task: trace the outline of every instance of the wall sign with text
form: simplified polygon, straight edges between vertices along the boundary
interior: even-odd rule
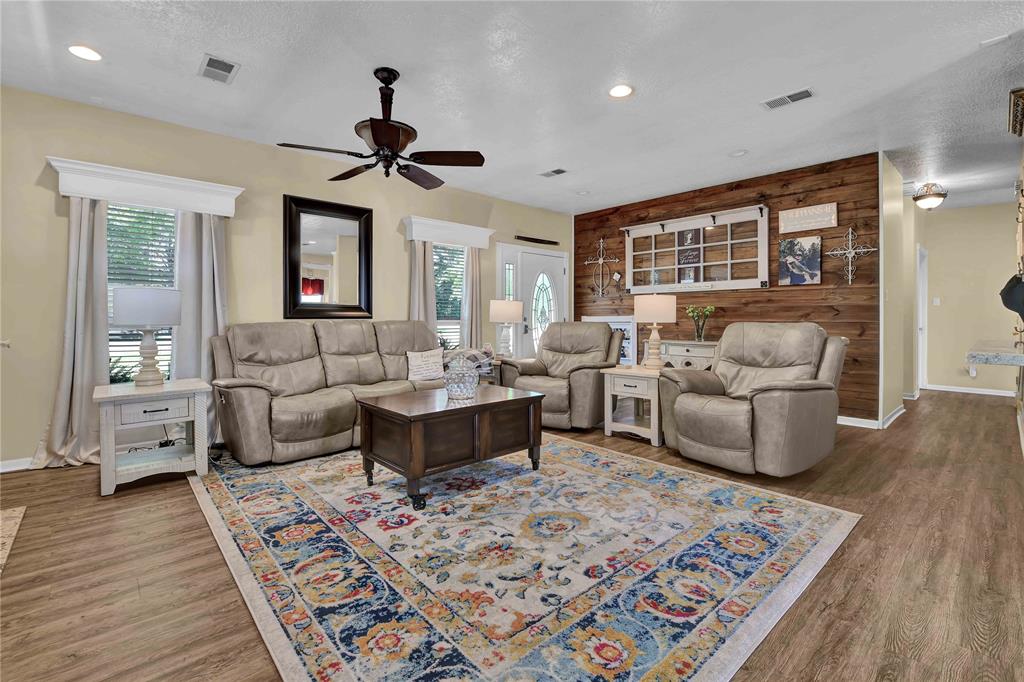
[[[778,211],[780,234],[799,232],[834,227],[838,227],[837,214],[837,203],[831,203]]]

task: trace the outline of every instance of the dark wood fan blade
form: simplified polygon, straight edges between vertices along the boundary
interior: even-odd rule
[[[394,151],[400,150],[401,136],[401,129],[388,121],[381,119],[370,118],[371,133],[374,144],[378,147],[386,147]]]
[[[407,179],[413,182],[423,188],[429,190],[437,188],[443,185],[443,181],[427,171],[416,166],[408,165],[398,165],[398,173]]]
[[[480,166],[484,165],[484,157],[479,151],[425,151],[423,152],[415,152],[410,155],[411,160],[417,163],[427,165],[466,166]]]
[[[290,143],[278,143],[278,146],[289,148],[302,149],[306,150],[317,151],[347,155],[359,158],[369,158],[372,154],[363,154],[345,150],[298,144]]]
[[[375,164],[368,164],[356,167],[336,176],[329,178],[329,181],[340,181],[349,179],[357,176],[375,167],[378,164],[374,163]]]

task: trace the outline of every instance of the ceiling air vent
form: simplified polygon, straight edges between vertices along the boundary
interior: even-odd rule
[[[199,71],[199,75],[226,84],[231,84],[241,65],[205,53]]]
[[[810,98],[814,95],[810,89],[805,89],[786,95],[773,98],[762,102],[762,104],[765,108],[770,110],[779,108],[806,99]]]
[[[538,174],[542,177],[552,177],[564,174],[567,172],[565,169],[557,168]]]

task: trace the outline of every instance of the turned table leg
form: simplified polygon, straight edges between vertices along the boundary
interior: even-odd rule
[[[420,492],[420,479],[407,479],[407,493],[412,502],[412,506],[414,510],[420,510],[424,509],[426,505],[425,501],[426,495]]]

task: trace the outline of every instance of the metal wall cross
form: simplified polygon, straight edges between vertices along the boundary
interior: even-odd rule
[[[848,284],[852,284],[854,280],[856,270],[855,263],[856,259],[871,252],[877,251],[877,247],[872,247],[856,244],[857,234],[849,227],[846,237],[845,245],[841,248],[837,247],[828,251],[827,255],[831,257],[844,258],[846,262],[844,270]]]
[[[595,266],[593,278],[597,296],[603,298],[609,284],[608,279],[610,275],[610,270],[606,264],[620,262],[619,258],[615,256],[608,257],[606,253],[605,238],[600,238],[598,246],[597,256],[587,258],[584,264]]]

